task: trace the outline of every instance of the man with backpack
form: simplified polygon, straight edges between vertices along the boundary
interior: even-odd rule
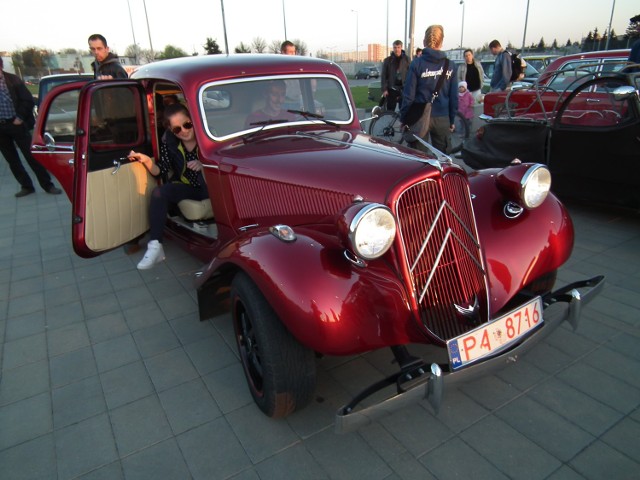
[[[492,40],[489,46],[492,55],[496,56],[495,64],[490,85],[491,89],[490,92],[504,91],[510,86],[513,72],[511,54],[503,48],[498,40]]]

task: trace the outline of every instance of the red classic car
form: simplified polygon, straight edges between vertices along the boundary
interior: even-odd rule
[[[587,52],[569,55],[557,58],[551,62],[533,85],[522,88],[514,88],[508,91],[489,93],[485,95],[483,110],[484,115],[491,118],[504,117],[511,117],[541,113],[548,117],[552,117],[557,110],[561,102],[574,90],[584,82],[601,75],[621,71],[626,66],[630,50],[608,50]],[[598,92],[583,92],[583,102],[597,102],[599,98]]]
[[[181,205],[181,213],[171,213],[166,222],[167,235],[205,263],[195,277],[201,319],[230,309],[240,356],[251,393],[260,410],[272,417],[284,417],[314,399],[317,355],[350,355],[388,347],[398,365],[397,373],[380,381],[337,411],[336,430],[348,431],[424,395],[437,407],[445,383],[475,377],[514,361],[567,318],[575,326],[582,306],[602,288],[603,277],[593,277],[553,291],[557,270],[570,256],[573,244],[573,224],[563,205],[549,192],[550,172],[543,165],[523,164],[468,175],[443,154],[428,155],[371,137],[362,132],[344,73],[335,63],[318,59],[279,55],[212,55],[158,62],[140,67],[130,79],[62,85],[50,93],[42,106],[33,138],[32,152],[58,179],[72,201],[72,235],[75,251],[82,257],[96,256],[144,234],[148,228],[147,207],[150,190],[157,182],[140,163],[127,160],[130,149],[158,156],[161,127],[160,116],[163,95],[177,95],[190,109],[210,198],[204,205]],[[267,84],[284,80],[292,103],[286,117],[251,125],[246,118],[262,105]],[[57,103],[77,99],[77,124],[73,133],[57,136],[47,130],[48,116]],[[411,344],[432,344],[442,353],[442,361],[417,358],[410,353]],[[362,402],[372,394],[388,388],[389,397],[377,403]]]

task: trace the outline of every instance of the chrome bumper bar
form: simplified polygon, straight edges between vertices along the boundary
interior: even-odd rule
[[[352,399],[349,403],[338,410],[335,419],[335,433],[347,433],[358,429],[420,400],[427,399],[437,414],[441,405],[444,384],[451,385],[477,378],[497,371],[512,363],[547,336],[564,321],[568,321],[574,330],[577,329],[582,307],[590,302],[604,287],[604,276],[598,276],[587,280],[575,282],[543,297],[545,323],[516,346],[478,363],[456,371],[450,371],[448,365],[428,364],[421,362],[416,363],[412,368],[390,376],[372,385]],[[394,384],[396,385],[396,394],[372,406],[355,409],[360,402],[377,392]]]

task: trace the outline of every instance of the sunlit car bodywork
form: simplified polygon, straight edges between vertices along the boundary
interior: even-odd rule
[[[483,111],[485,116],[494,118],[501,117],[512,117],[530,114],[541,113],[552,115],[567,96],[582,83],[595,77],[621,71],[626,65],[630,50],[610,50],[608,51],[595,51],[569,55],[556,58],[533,83],[516,85],[512,90],[500,92],[492,92],[485,95]],[[592,100],[597,101],[597,97]]]
[[[34,132],[33,153],[58,179],[73,202],[72,239],[76,253],[84,257],[96,256],[145,233],[149,226],[145,210],[155,181],[140,164],[126,160],[130,149],[158,156],[161,131],[160,112],[163,96],[175,95],[190,109],[210,197],[210,215],[193,220],[176,213],[167,218],[166,234],[204,263],[195,276],[201,320],[229,310],[249,389],[260,410],[272,417],[283,417],[313,401],[318,355],[352,355],[384,348],[397,363],[397,373],[377,383],[337,410],[336,429],[347,432],[405,404],[407,400],[428,396],[435,407],[440,405],[443,384],[473,378],[511,363],[566,319],[576,326],[580,309],[602,287],[602,277],[582,280],[553,292],[557,269],[569,258],[573,244],[573,226],[566,209],[548,190],[550,180],[546,166],[526,164],[468,174],[442,153],[427,154],[370,137],[362,132],[345,75],[337,64],[319,59],[278,55],[214,55],[158,62],[140,67],[130,80],[66,85],[49,94]],[[76,136],[59,141],[46,128],[50,105],[74,90],[79,91]],[[292,106],[277,120],[250,122],[252,113],[263,108],[265,91],[272,82],[285,82]],[[440,359],[415,357],[409,352],[413,344],[436,345]],[[388,399],[368,404],[370,395],[389,386]]]

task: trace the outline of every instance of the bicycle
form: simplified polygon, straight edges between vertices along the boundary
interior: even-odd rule
[[[399,113],[394,111],[385,111],[375,117],[375,107],[372,113],[374,117],[371,121],[369,128],[369,134],[375,137],[384,139],[391,142],[399,144],[406,143],[403,137]],[[470,135],[470,130],[468,124],[460,112],[458,112],[454,120],[454,124],[455,128],[451,135],[451,150],[447,153],[452,154],[461,151],[464,141],[468,139]]]

